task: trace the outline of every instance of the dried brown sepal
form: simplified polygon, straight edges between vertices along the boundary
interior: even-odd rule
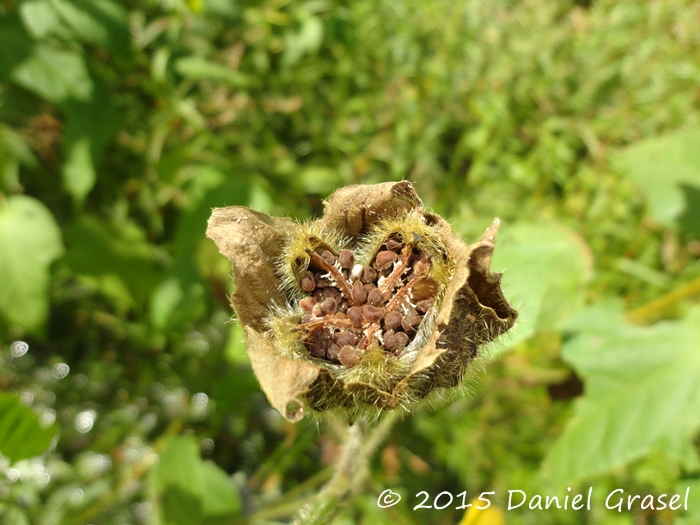
[[[231,262],[236,290],[230,300],[246,332],[247,348],[255,374],[272,405],[291,421],[298,420],[306,411],[339,413],[350,420],[363,413],[402,408],[408,410],[432,394],[459,385],[470,362],[478,355],[479,347],[511,328],[517,316],[500,290],[500,275],[488,271],[499,224],[497,218],[478,242],[467,247],[441,217],[425,211],[410,182],[344,187],[329,197],[322,219],[303,225],[237,207],[214,210],[207,233]]]

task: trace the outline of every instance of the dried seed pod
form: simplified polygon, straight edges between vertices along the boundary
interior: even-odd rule
[[[230,300],[246,334],[246,346],[254,371],[271,404],[289,420],[296,421],[306,413],[335,412],[350,420],[362,415],[397,409],[408,410],[458,384],[481,346],[511,328],[517,316],[500,291],[500,275],[488,271],[499,221],[495,221],[479,241],[467,247],[452,231],[445,219],[425,211],[410,182],[344,187],[328,197],[323,218],[303,224],[238,207],[215,209],[206,232],[231,262],[236,289]],[[357,281],[366,295],[380,289],[383,302],[358,304],[351,295]],[[403,316],[403,309],[412,302],[417,308]],[[337,308],[321,308],[320,303],[330,305],[332,300]],[[355,337],[356,345],[343,343],[350,340],[348,333]],[[307,312],[312,299],[317,303]]]

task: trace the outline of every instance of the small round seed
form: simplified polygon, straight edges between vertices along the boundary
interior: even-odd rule
[[[310,322],[313,318],[314,317],[310,314],[306,314],[301,317],[300,324],[304,324]]]
[[[323,259],[330,265],[332,266],[335,262],[336,259],[334,255],[328,250],[322,250],[320,254]]]
[[[384,321],[384,326],[386,330],[395,330],[402,326],[401,324],[403,317],[400,312],[396,311],[391,311],[386,314]]]
[[[325,357],[326,348],[328,344],[327,336],[329,335],[322,330],[314,330],[309,334],[310,340],[307,345],[310,353],[313,357],[321,358]]]
[[[386,312],[385,308],[372,306],[374,305],[367,304],[362,307],[362,314],[365,320],[371,323],[380,321],[384,316]]]
[[[325,296],[323,290],[318,289],[314,291],[313,296],[314,300],[317,302],[322,302],[325,298]]]
[[[340,347],[336,344],[332,344],[327,348],[326,353],[327,360],[328,359],[332,361],[337,362],[339,361]]]
[[[418,315],[409,314],[403,318],[402,322],[402,326],[405,331],[409,333],[412,333],[420,323],[422,317]]]
[[[362,354],[355,348],[349,345],[346,345],[340,349],[339,356],[340,363],[346,366],[354,366],[360,363]]]
[[[395,334],[396,342],[396,346],[393,351],[398,356],[404,348],[405,348],[409,341],[409,337],[406,333],[402,332],[398,332]]]
[[[367,294],[371,293],[371,291],[377,287],[375,284],[375,283],[370,282],[363,285],[363,287],[365,291]]]
[[[351,346],[356,344],[358,339],[356,335],[349,331],[344,330],[337,332],[334,336],[334,340],[337,345],[341,346],[351,345]]]
[[[363,316],[361,308],[354,306],[348,309],[347,314],[350,321],[353,325],[357,327],[361,327],[363,323]]]
[[[308,313],[312,312],[313,307],[316,303],[316,300],[312,297],[304,297],[306,298],[302,298],[299,302],[299,305],[303,311]]]
[[[380,251],[377,255],[375,259],[374,266],[379,269],[385,269],[390,268],[393,264],[398,258],[397,254],[392,251]]]
[[[361,264],[355,264],[352,268],[350,274],[350,278],[354,281],[359,280],[361,276],[363,268]]]
[[[340,253],[338,259],[341,268],[349,269],[353,267],[354,263],[354,255],[352,251],[347,249],[343,249]]]
[[[340,291],[336,288],[331,286],[324,289],[324,297],[326,298],[330,298],[335,299],[336,303],[340,303],[342,300],[342,295]]]
[[[316,288],[325,288],[331,285],[331,283],[328,279],[321,277],[322,273],[316,273],[314,276],[314,280]]]
[[[360,280],[364,283],[368,283],[376,281],[377,277],[377,273],[375,269],[374,269],[369,266],[363,266],[362,271],[360,276]]]
[[[424,314],[427,313],[432,306],[433,304],[433,300],[431,299],[420,300],[416,305],[416,310],[419,312]]]
[[[413,271],[419,276],[424,274],[428,272],[430,268],[430,262],[428,258],[423,253],[423,256],[413,263]]]
[[[317,303],[313,306],[312,310],[312,314],[317,317],[323,317],[324,315],[323,309],[322,306],[322,301],[321,303]]]
[[[312,292],[315,288],[315,281],[313,273],[311,271],[307,271],[304,275],[301,280],[301,285],[302,289],[306,292]]]
[[[365,303],[367,299],[367,294],[364,289],[360,281],[355,281],[352,288],[351,293],[353,301],[357,304],[361,305]]]
[[[383,336],[384,348],[388,351],[392,351],[397,348],[398,342],[395,334],[393,330],[387,330]]]
[[[326,298],[321,304],[321,309],[324,315],[331,315],[337,312],[337,302],[332,298]]]
[[[380,306],[384,302],[384,298],[382,293],[380,289],[375,288],[367,295],[367,301],[372,305],[376,306]]]
[[[398,252],[400,251],[403,246],[403,244],[399,241],[391,238],[387,240],[385,244],[387,249],[391,251]]]

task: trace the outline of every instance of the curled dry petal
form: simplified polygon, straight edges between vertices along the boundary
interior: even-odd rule
[[[305,414],[331,411],[352,419],[363,413],[412,407],[460,383],[470,362],[477,357],[480,346],[489,342],[512,327],[517,316],[500,291],[500,275],[488,270],[500,221],[496,219],[477,243],[467,246],[454,234],[445,219],[426,211],[410,182],[345,187],[329,196],[322,219],[303,225],[285,218],[275,218],[241,207],[214,209],[207,232],[231,263],[235,288],[230,301],[246,333],[246,347],[255,374],[272,405],[293,422]]]

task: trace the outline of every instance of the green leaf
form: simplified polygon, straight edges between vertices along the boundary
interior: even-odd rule
[[[48,0],[67,26],[69,26],[82,41],[97,44],[121,55],[127,55],[130,51],[130,37],[128,25],[128,15],[126,10],[119,4],[110,0]]]
[[[204,462],[202,465],[204,480],[204,490],[203,511],[206,517],[212,519],[230,517],[238,514],[241,509],[241,504],[240,497],[229,476],[222,470],[212,463]]]
[[[74,141],[69,145],[63,167],[63,175],[66,188],[78,201],[82,201],[94,185],[96,179],[96,175],[91,153],[91,142],[89,137],[81,137],[80,140]]]
[[[225,83],[233,87],[248,87],[251,83],[251,77],[225,66],[198,56],[182,57],[176,61],[174,65],[175,70],[181,75],[186,78],[211,80]]]
[[[240,512],[240,499],[234,487],[225,473],[213,464],[204,463],[201,459],[196,440],[191,436],[172,436],[167,439],[158,464],[153,481],[155,490],[160,496],[160,509],[165,525],[187,525],[202,523],[205,518],[218,518],[231,516]]]
[[[12,69],[9,78],[16,83],[50,102],[59,103],[70,99],[87,100],[92,96],[93,84],[82,55],[75,51],[60,49],[46,43],[38,43],[33,46],[31,54],[22,62]]]
[[[627,324],[619,309],[604,306],[581,312],[571,323],[570,328],[583,330],[563,346],[562,356],[585,381],[585,396],[577,402],[575,414],[545,460],[542,471],[557,487],[596,474],[607,472],[649,451],[652,446],[679,446],[678,432],[688,441],[700,426],[700,317],[696,311],[684,321],[664,322],[647,328]],[[674,456],[683,456],[685,450],[669,450]]]
[[[649,203],[652,215],[664,226],[671,228],[676,227],[676,221],[684,212],[683,184],[697,187],[700,183],[700,128],[687,130],[682,130],[666,136],[652,138],[638,142],[623,150],[621,157],[634,181],[639,185]]]
[[[55,427],[41,428],[38,415],[32,410],[22,405],[18,397],[0,392],[0,453],[14,462],[41,454],[49,445],[55,434]]]
[[[48,209],[37,200],[26,196],[10,196],[4,205],[0,204],[0,311],[9,322],[17,324],[27,330],[36,330],[43,325],[48,310],[49,265],[64,253],[60,231]]]
[[[19,7],[19,11],[22,21],[27,29],[35,38],[40,39],[53,35],[60,31],[60,18],[58,13],[48,0],[33,0],[22,3]]]
[[[102,276],[112,275],[118,277],[130,291],[135,298],[146,297],[158,282],[158,273],[155,267],[152,249],[140,227],[131,222],[105,224],[92,217],[86,216],[64,229],[67,247],[67,261],[69,266],[77,275]]]
[[[520,311],[520,318],[513,336],[503,339],[504,344],[511,346],[529,337],[539,330],[557,330],[567,318],[583,306],[583,286],[590,274],[592,264],[591,255],[584,241],[573,232],[557,225],[520,223],[503,228],[498,237],[492,264],[493,271],[503,271],[503,289],[511,304]]]

